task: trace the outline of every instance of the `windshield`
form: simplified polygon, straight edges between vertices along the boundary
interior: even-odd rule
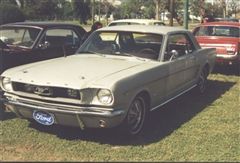
[[[237,27],[221,26],[202,26],[204,27],[200,27],[195,33],[195,36],[215,36],[232,37],[239,37],[239,28]]]
[[[27,47],[31,47],[36,39],[40,31],[40,29],[32,28],[16,27],[12,27],[10,28],[6,27],[1,29],[0,30],[0,38],[5,44],[9,45],[22,46]]]
[[[110,31],[98,31],[94,33],[93,33],[87,41],[81,47],[78,51],[78,53],[89,53],[109,55],[117,55],[134,56],[144,58],[153,59],[157,60],[159,55],[160,50],[163,37],[162,35],[147,33],[128,32],[114,31],[108,32]]]

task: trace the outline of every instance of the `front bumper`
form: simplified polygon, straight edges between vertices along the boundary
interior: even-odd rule
[[[57,124],[69,126],[80,127],[81,129],[88,128],[111,128],[116,126],[120,124],[123,120],[125,111],[120,109],[107,108],[99,107],[88,107],[75,105],[63,104],[59,104],[44,102],[37,100],[21,97],[14,95],[5,93],[4,96],[5,99],[4,102],[8,109],[13,112],[20,117],[28,119],[33,119],[33,111],[43,111],[48,113],[54,115],[54,123]]]

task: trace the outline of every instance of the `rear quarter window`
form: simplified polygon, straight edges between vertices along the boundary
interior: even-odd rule
[[[222,26],[202,26],[197,28],[196,28],[194,32],[192,33],[196,36],[214,36],[231,37],[239,37],[239,29],[238,27]]]

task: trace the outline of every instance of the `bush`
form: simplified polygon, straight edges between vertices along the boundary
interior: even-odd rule
[[[1,4],[0,7],[0,25],[9,23],[25,21],[25,17],[21,10],[16,6],[11,4]]]

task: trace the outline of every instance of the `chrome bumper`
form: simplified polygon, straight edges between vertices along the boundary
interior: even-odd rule
[[[219,54],[216,55],[216,64],[222,64],[226,65],[225,64],[229,65],[236,64],[240,64],[240,55],[238,55],[237,53],[233,55]]]
[[[89,128],[99,128],[103,127],[106,128],[110,128],[119,125],[123,120],[125,111],[123,110],[110,108],[96,107],[89,107],[66,104],[57,104],[39,101],[25,98],[10,94],[4,94],[4,103],[10,111],[14,112],[19,116],[24,118],[31,119],[33,118],[32,115],[34,111],[44,111],[49,113],[54,114],[56,124],[71,126],[78,126],[82,129],[86,127]]]

